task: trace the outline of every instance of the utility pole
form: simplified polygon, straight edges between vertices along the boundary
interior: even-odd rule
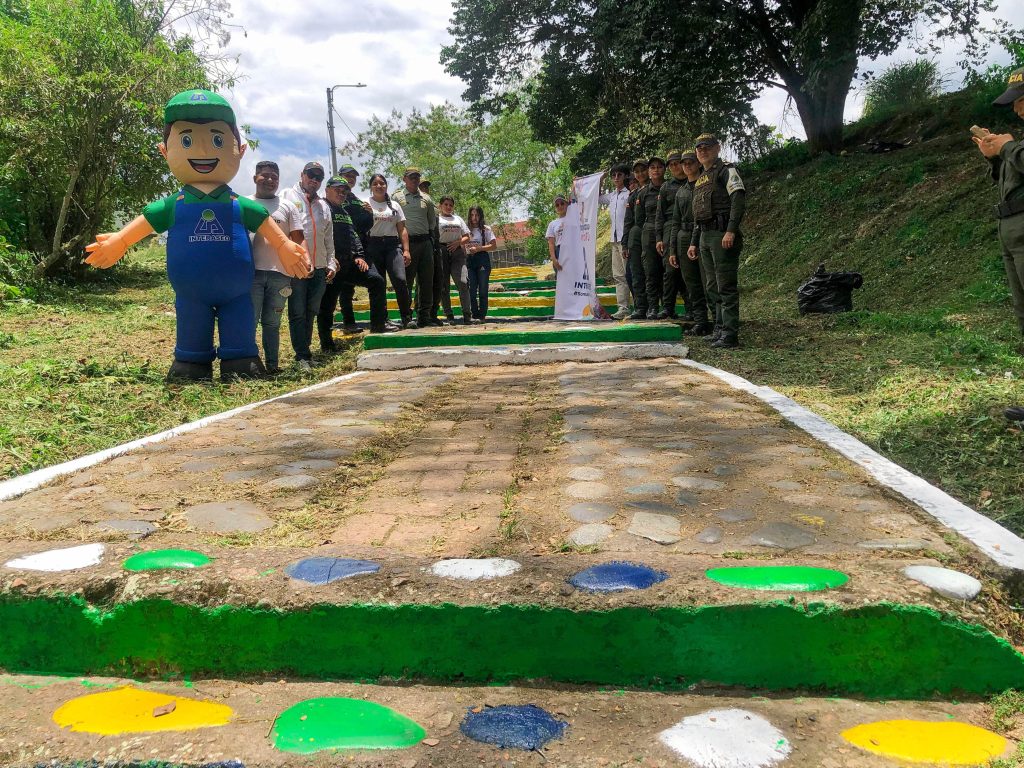
[[[334,128],[334,109],[333,92],[336,88],[345,87],[362,88],[367,86],[362,83],[355,84],[339,84],[326,88],[327,96],[327,123],[330,145],[330,163],[332,175],[337,174],[337,165],[336,148]]]

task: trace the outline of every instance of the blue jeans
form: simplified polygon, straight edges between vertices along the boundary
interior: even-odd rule
[[[489,278],[492,267],[489,251],[469,255],[467,262],[469,281],[469,289],[471,309],[471,317],[484,320],[486,316],[488,308]]]
[[[291,290],[291,276],[271,270],[256,270],[251,295],[256,324],[262,326],[262,342],[267,369],[279,368],[280,325],[282,313]]]
[[[310,347],[314,327],[326,286],[326,268],[317,268],[309,278],[291,278],[292,293],[288,298],[288,308],[291,343],[295,352],[295,360],[311,360],[312,356]]]

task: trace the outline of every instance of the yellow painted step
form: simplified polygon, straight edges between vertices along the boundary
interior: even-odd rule
[[[535,297],[531,298],[519,297],[495,297],[488,300],[489,307],[553,307],[555,302],[554,297]],[[616,299],[614,294],[604,294],[600,296],[601,304],[605,306],[616,306]],[[353,303],[353,311],[369,311],[369,302],[362,301]],[[451,297],[452,307],[461,307],[460,300],[456,295]],[[388,309],[398,309],[397,301],[393,300],[388,300]]]

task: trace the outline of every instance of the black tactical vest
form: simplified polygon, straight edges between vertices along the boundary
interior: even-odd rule
[[[693,197],[693,211],[694,219],[698,222],[705,222],[714,218],[716,214],[729,214],[731,207],[730,195],[727,190],[726,183],[728,177],[727,166],[720,160],[716,160],[712,167],[700,175],[694,184]]]

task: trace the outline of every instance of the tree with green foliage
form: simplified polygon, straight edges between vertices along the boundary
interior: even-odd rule
[[[121,212],[133,212],[152,199],[170,190],[166,164],[155,147],[162,138],[162,107],[178,91],[211,85],[211,73],[224,61],[200,53],[197,38],[215,36],[224,41],[227,0],[0,0],[0,216],[7,239],[38,256],[38,274],[50,276],[80,265],[86,245]]]
[[[462,108],[446,103],[433,106],[425,112],[414,109],[407,116],[394,110],[388,118],[373,117],[365,131],[340,149],[344,155],[363,158],[368,169],[385,173],[391,180],[400,179],[406,166],[414,165],[422,169],[424,178],[431,179],[433,195],[450,194],[456,199],[458,210],[465,212],[471,204],[483,206],[489,221],[507,221],[512,214],[521,213],[524,201],[532,201],[543,192],[548,174],[558,163],[562,153],[556,148],[536,140],[525,115],[518,111],[508,111],[490,119],[479,119]]]
[[[925,33],[926,46],[943,46],[952,38],[963,41],[966,62],[977,60],[984,42],[1015,34],[1004,20],[989,30],[980,25],[981,14],[995,10],[995,0],[580,0],[570,3],[552,3],[547,0],[456,0],[450,31],[456,41],[442,50],[442,59],[449,72],[468,82],[465,97],[482,109],[500,109],[507,105],[507,92],[528,77],[537,78],[530,120],[543,140],[584,134],[605,151],[619,138],[622,122],[647,112],[684,114],[690,123],[738,138],[752,123],[749,107],[754,97],[766,87],[778,87],[788,94],[801,118],[812,154],[840,150],[845,101],[860,62],[892,53],[915,29]]]
[[[935,62],[927,59],[918,59],[913,61],[899,62],[886,69],[882,74],[868,82],[864,89],[865,94],[863,116],[868,117],[903,108],[938,96],[942,90],[942,78]]]

